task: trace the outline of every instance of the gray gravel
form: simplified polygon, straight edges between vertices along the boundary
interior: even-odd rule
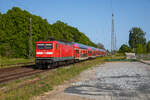
[[[150,66],[148,65],[137,62],[119,62],[113,63],[115,62],[111,63],[107,63],[103,65],[98,66],[93,69],[92,70],[93,73],[87,71],[82,74],[82,80],[79,82],[73,83],[70,87],[65,89],[65,93],[73,95],[78,95],[89,99],[100,100],[150,100]]]

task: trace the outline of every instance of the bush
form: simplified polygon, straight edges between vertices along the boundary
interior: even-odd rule
[[[145,49],[147,49],[147,53],[150,53],[150,40],[147,44],[147,48]]]
[[[141,44],[137,44],[136,47],[135,51],[137,54],[141,54],[146,53],[146,47]]]
[[[119,52],[119,53],[132,52],[131,48],[129,48],[129,46],[124,44],[120,47]]]

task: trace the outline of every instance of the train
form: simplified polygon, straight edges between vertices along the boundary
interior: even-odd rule
[[[103,49],[96,48],[82,44],[74,42],[69,42],[63,41],[54,40],[50,41],[37,41],[35,44],[35,63],[37,68],[43,69],[52,68],[59,65],[66,64],[74,63],[98,57],[101,57],[106,55],[106,51]]]

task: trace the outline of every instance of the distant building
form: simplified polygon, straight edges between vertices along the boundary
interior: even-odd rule
[[[126,59],[136,59],[136,57],[135,53],[125,53],[126,57]]]

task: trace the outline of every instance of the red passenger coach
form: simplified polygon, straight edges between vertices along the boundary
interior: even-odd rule
[[[52,64],[56,64],[55,65],[60,63],[62,61],[67,61],[74,60],[74,56],[72,43],[59,41],[38,41],[37,43],[36,41],[35,49],[36,47],[35,52],[35,60],[36,66],[44,68],[51,67]]]
[[[73,43],[75,44],[72,44],[74,49],[74,57],[75,61],[78,61],[80,56],[80,51],[79,53],[80,48],[77,44]]]
[[[88,59],[88,46],[78,43],[73,43],[74,52],[75,60],[79,61],[77,60],[83,60]]]
[[[90,47],[88,47],[88,58],[92,58],[92,48]]]

